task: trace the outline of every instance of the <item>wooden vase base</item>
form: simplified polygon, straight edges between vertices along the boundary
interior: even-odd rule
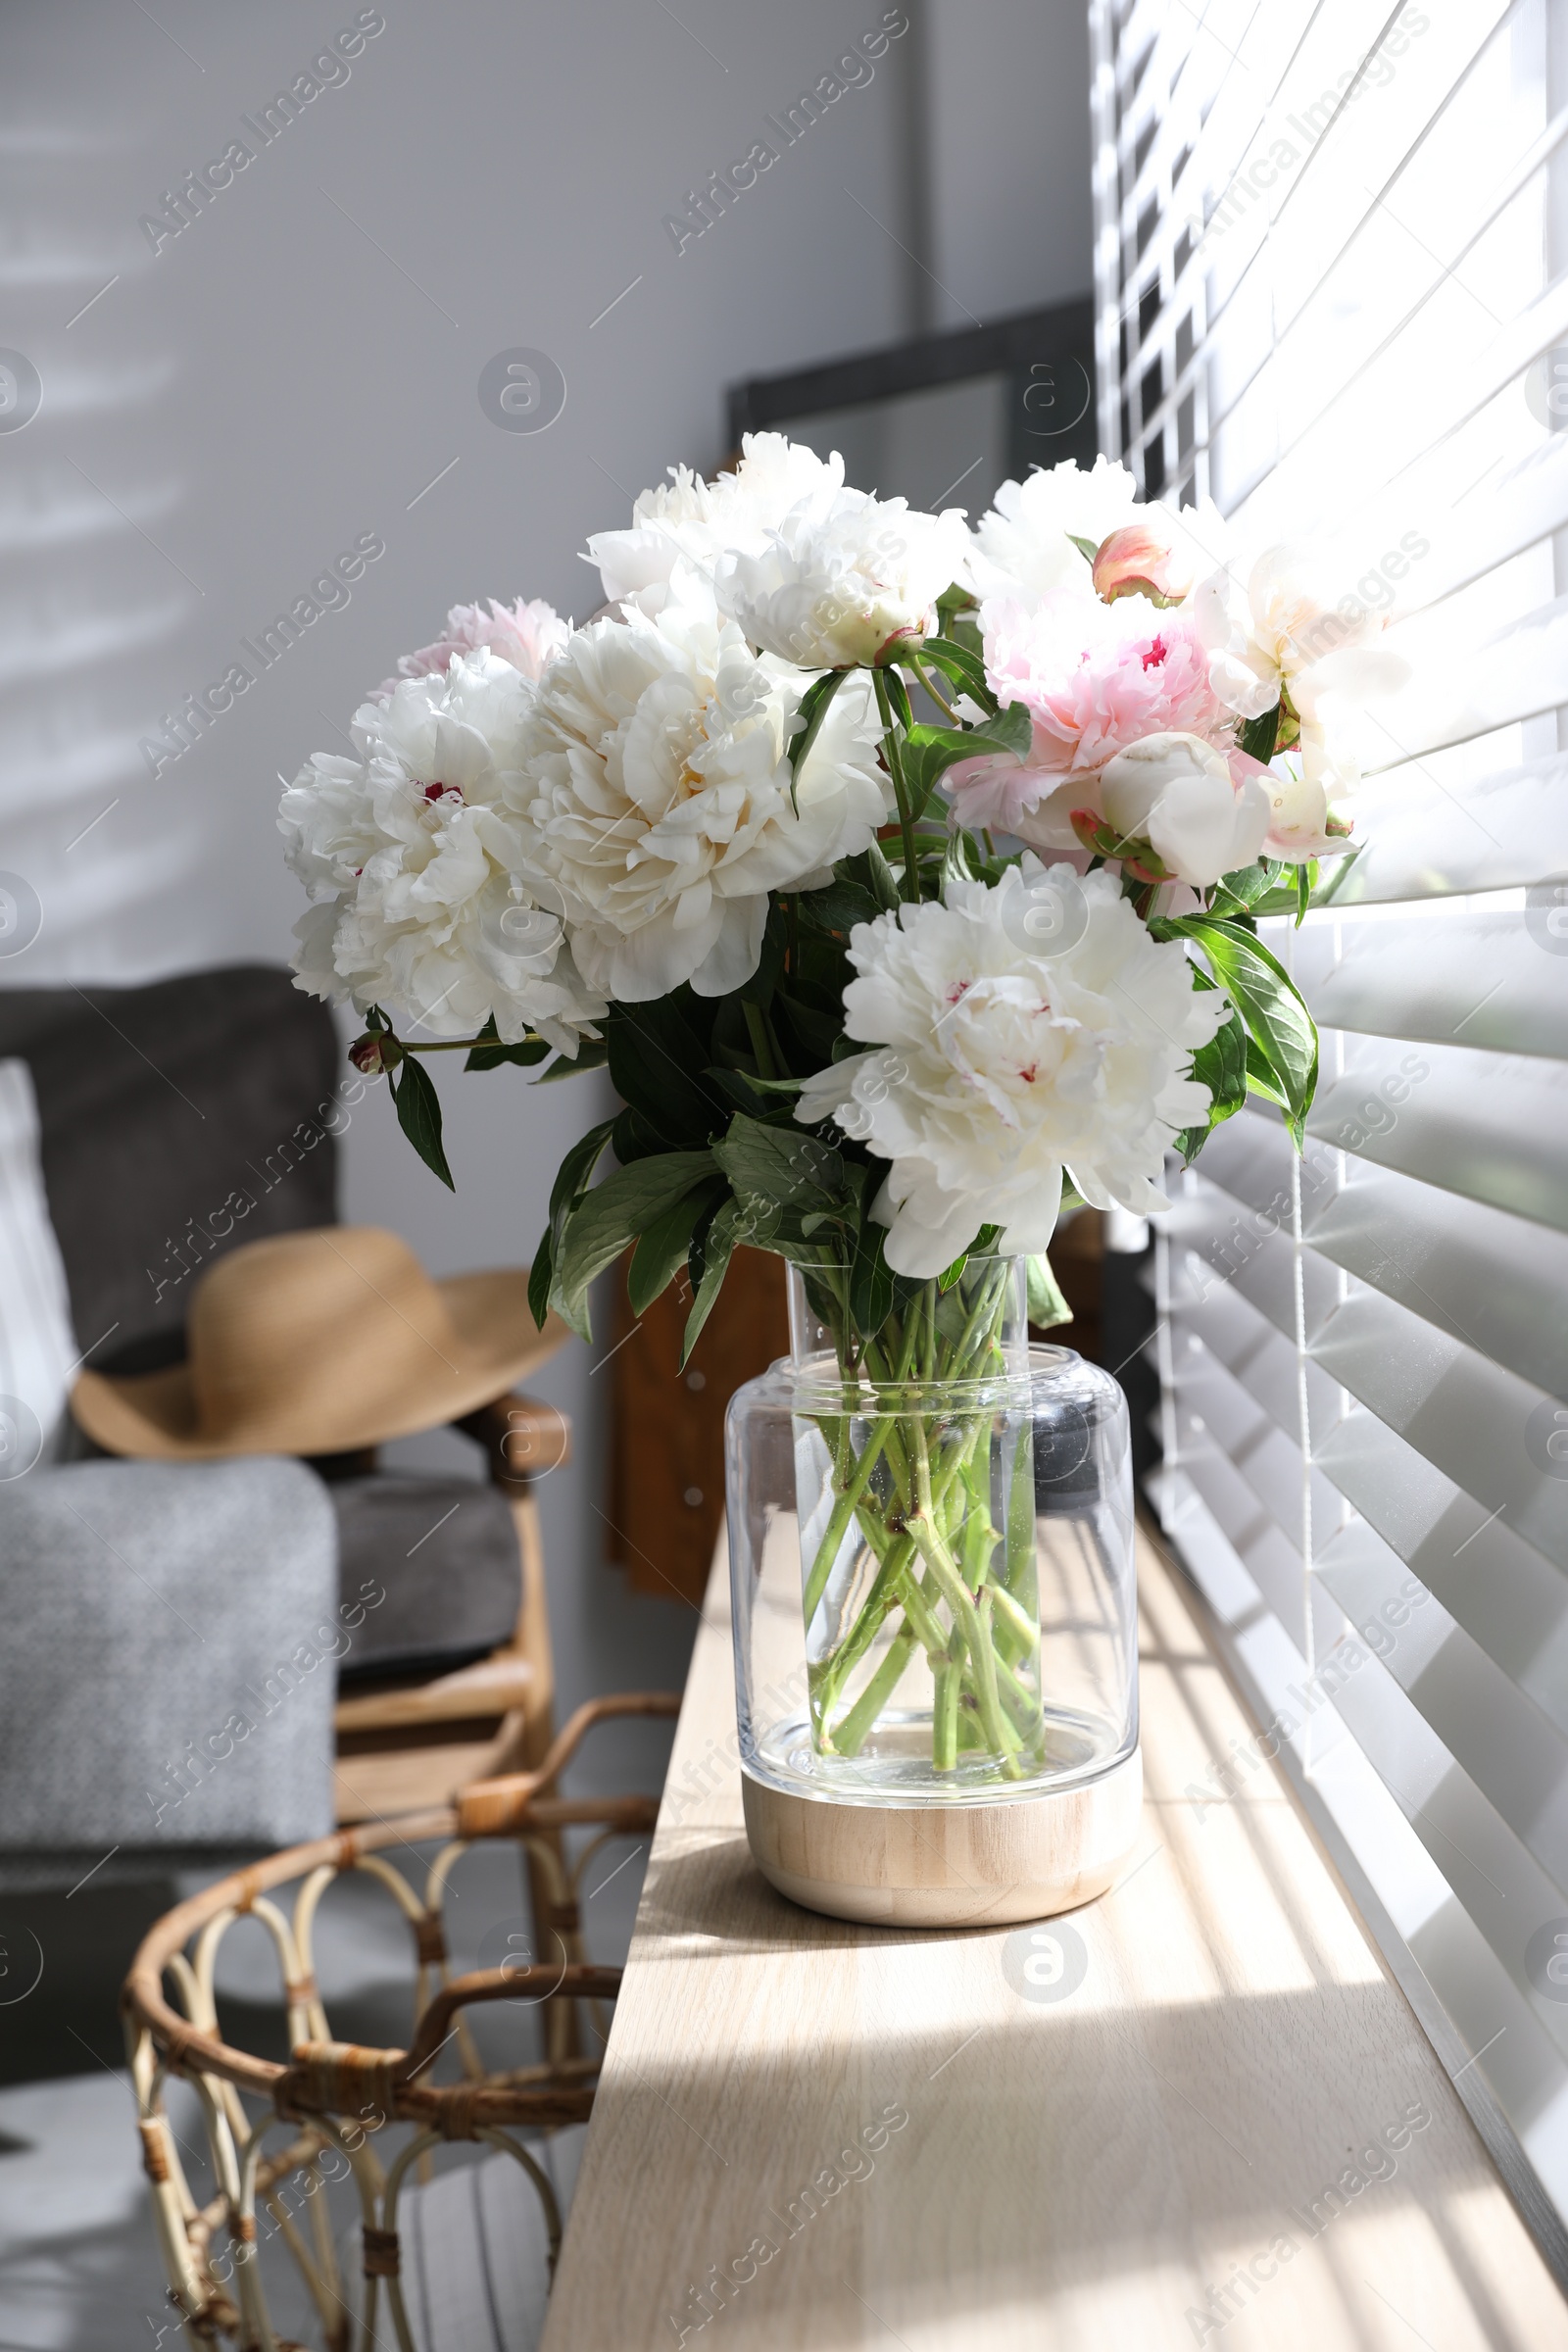
[[[883,1926],[982,1927],[1035,1920],[1073,1908],[1104,1892],[1131,1857],[1139,1833],[1144,1788],[1140,1750],[1107,1772],[1072,1788],[987,1803],[858,1803],[796,1795],[742,1773],[744,1812],[752,1855],[773,1886],[799,1905],[836,1917]]]

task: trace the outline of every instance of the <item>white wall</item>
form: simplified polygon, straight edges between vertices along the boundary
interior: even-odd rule
[[[1086,0],[930,0],[921,69],[928,122],[928,321],[932,327],[955,327],[1089,293],[1094,282],[1088,35]]]
[[[0,963],[0,984],[130,980],[235,958],[283,959],[299,903],[273,830],[278,778],[336,735],[360,696],[462,596],[539,593],[581,618],[599,599],[576,550],[671,461],[719,462],[725,381],[1083,290],[1090,284],[1087,79],[1081,6],[943,0],[714,225],[678,255],[662,220],[883,17],[881,0],[592,0],[550,8],[510,0],[384,0],[385,29],[272,141],[185,228],[154,253],[138,221],[189,169],[206,164],[359,13],[355,3],[239,9],[209,0],[159,0],[156,18],[120,0],[10,0],[0,108],[0,182],[11,223],[0,259],[1,339],[37,368],[43,403],[26,428],[0,437],[0,863],[37,890],[44,928],[24,956]],[[345,1215],[398,1225],[437,1271],[525,1257],[539,1233],[555,1162],[594,1114],[593,1081],[531,1092],[516,1071],[468,1080],[443,1067],[455,1201],[408,1154],[381,1100],[364,1105],[345,1142]],[[601,1567],[599,1383],[574,1348],[538,1384],[578,1418],[582,1452],[545,1491],[562,1678],[570,1695],[594,1682],[642,1679],[663,1611]],[[155,781],[137,746],[364,533],[385,541],[340,610],[326,612]],[[493,354],[519,345],[547,351],[566,377],[565,409],[544,433],[503,432],[480,411],[476,380]],[[937,298],[905,245],[955,291]]]

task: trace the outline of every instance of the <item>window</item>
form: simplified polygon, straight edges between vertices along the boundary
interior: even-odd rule
[[[1560,2270],[1568,2206],[1568,7],[1563,0],[1432,0],[1369,12],[1348,0],[1094,1],[1098,334],[1102,447],[1128,463],[1151,497],[1212,499],[1259,544],[1315,529],[1352,557],[1356,599],[1388,614],[1413,680],[1377,709],[1349,858],[1302,927],[1265,926],[1320,1021],[1323,1076],[1300,1161],[1275,1112],[1250,1106],[1218,1132],[1177,1190],[1155,1250],[1164,1527],[1210,1602],[1265,1732],[1188,1796],[1206,1805],[1278,1744],[1420,2016]]]

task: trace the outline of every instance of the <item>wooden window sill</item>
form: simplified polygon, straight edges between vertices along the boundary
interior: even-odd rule
[[[1140,1539],[1142,1699],[1147,1796],[1144,1847],[1117,1888],[1065,1921],[1086,1964],[1065,1997],[1032,1998],[1013,1988],[1031,1931],[888,1932],[818,1918],[778,1897],[751,1865],[742,1825],[725,1577],[714,1569],[545,2337],[546,2352],[606,2352],[715,2343],[743,2352],[830,2352],[849,2347],[1161,2352],[1216,2342],[1248,2352],[1481,2352],[1481,2347],[1568,2348],[1568,2309],[1451,2084],[1276,1768],[1260,1759],[1227,1802],[1188,1794],[1230,1750],[1256,1758],[1255,1736],[1202,1628],[1200,1605],[1147,1540]]]

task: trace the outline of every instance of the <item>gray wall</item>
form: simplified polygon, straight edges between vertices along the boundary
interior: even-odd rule
[[[37,890],[44,928],[0,983],[129,980],[229,959],[283,957],[301,900],[279,862],[276,789],[312,748],[332,748],[357,699],[462,596],[535,593],[582,618],[598,597],[576,550],[670,462],[718,463],[725,381],[1083,291],[1091,283],[1087,60],[1081,0],[939,0],[725,216],[678,251],[662,220],[882,18],[881,2],[575,0],[570,7],[384,0],[384,26],[268,146],[244,126],[359,10],[159,0],[159,7],[11,0],[1,32],[0,171],[7,216],[0,340],[37,368],[43,401],[24,430],[0,433],[0,863]],[[399,1226],[437,1271],[520,1258],[533,1248],[559,1154],[596,1112],[592,1082],[527,1093],[517,1072],[466,1081],[442,1067],[457,1200],[413,1162],[378,1099],[363,1105],[345,1141],[345,1215]],[[537,1384],[577,1417],[582,1450],[544,1494],[562,1675],[567,1690],[649,1676],[678,1646],[679,1613],[630,1598],[601,1560],[602,1381],[575,1348]],[[339,610],[324,612],[205,734],[153,779],[138,745],[364,533],[385,542]],[[478,404],[484,363],[511,347],[543,349],[565,376],[565,407],[546,432],[501,431]],[[238,134],[259,152],[156,253],[139,220]]]

